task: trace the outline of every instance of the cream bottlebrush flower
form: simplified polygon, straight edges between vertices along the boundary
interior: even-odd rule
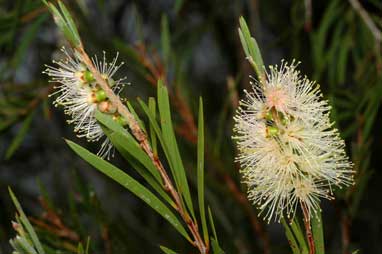
[[[72,118],[68,122],[74,125],[74,129],[78,137],[85,137],[88,141],[93,142],[98,141],[105,136],[105,134],[95,118],[95,112],[98,110],[105,113],[114,114],[119,117],[115,109],[106,97],[105,93],[96,82],[92,74],[85,66],[82,62],[80,56],[74,52],[70,54],[65,48],[61,48],[66,58],[62,61],[53,61],[57,66],[48,66],[44,72],[51,77],[50,82],[58,83],[59,85],[55,87],[56,91],[52,95],[57,95],[53,105],[64,107],[64,112]],[[124,63],[117,65],[118,53],[112,62],[108,63],[105,56],[105,52],[103,52],[103,59],[99,61],[96,55],[92,60],[94,65],[103,78],[107,79],[112,88],[115,93],[119,94],[125,84],[124,81],[126,78],[115,80],[112,78],[118,70]],[[104,158],[109,158],[113,147],[107,136],[101,145],[98,155]]]
[[[293,217],[298,205],[302,205],[310,214],[319,210],[319,198],[333,199],[332,186],[346,186],[353,183],[352,165],[345,152],[345,143],[340,137],[329,118],[330,105],[323,99],[317,84],[300,75],[294,62],[289,65],[283,61],[280,67],[271,67],[267,75],[267,81],[251,83],[253,91],[249,92],[245,91],[246,99],[242,100],[235,116],[234,138],[237,142],[238,152],[237,160],[240,164],[243,181],[248,187],[248,196],[259,208],[268,222],[273,218],[277,221],[284,216]]]

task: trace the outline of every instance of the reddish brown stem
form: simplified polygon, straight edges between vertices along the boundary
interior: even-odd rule
[[[244,211],[249,218],[253,229],[256,235],[258,235],[261,240],[263,247],[263,254],[270,254],[270,245],[268,237],[257,217],[257,216],[252,206],[246,197],[246,195],[242,192],[237,184],[229,174],[216,170],[219,175],[224,181],[236,202],[243,207]],[[169,90],[169,96],[171,101],[175,106],[182,121],[182,124],[176,128],[177,133],[185,139],[195,145],[197,141],[197,129],[192,111],[186,102],[179,90]],[[148,56],[146,48],[144,44],[140,44],[136,47],[139,54],[140,63],[147,68],[150,74],[146,76],[147,80],[155,87],[159,78],[166,78],[166,70],[158,57],[155,57],[155,64],[150,56]],[[232,94],[232,108],[236,108],[238,105],[238,98],[237,94]],[[227,80],[228,90],[232,91],[234,88],[234,82],[233,77]],[[213,159],[213,164],[220,164],[215,166],[215,168],[221,168],[225,166]],[[210,157],[212,153],[207,150],[206,153],[206,157]],[[156,65],[159,70],[154,69]]]
[[[309,249],[309,254],[315,254],[315,245],[312,232],[311,230],[310,215],[307,207],[305,203],[303,203],[301,204],[304,218],[304,223],[305,227],[306,235],[308,241]]]
[[[170,194],[175,204],[175,208],[186,224],[193,237],[194,242],[191,243],[198,248],[201,254],[208,254],[208,246],[206,246],[199,232],[197,223],[191,219],[188,213],[183,206],[179,194],[174,187],[171,180],[159,159],[154,155],[151,147],[145,134],[142,130],[134,116],[122,102],[118,95],[115,94],[107,82],[98,71],[89,57],[81,45],[76,49],[81,56],[84,63],[93,75],[98,84],[105,92],[108,98],[115,108],[117,109],[118,113],[126,119],[130,130],[139,143],[141,147],[149,157],[160,174],[166,191]]]
[[[342,238],[342,242],[343,254],[349,254],[350,236],[350,231],[349,226],[350,228],[350,222],[348,217],[346,214],[342,214],[341,217],[341,226]]]

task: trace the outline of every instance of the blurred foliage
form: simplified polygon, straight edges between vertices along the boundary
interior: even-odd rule
[[[223,0],[195,1],[130,1],[75,0],[65,1],[74,17],[83,41],[87,42],[91,52],[120,52],[120,56],[127,64],[128,79],[132,84],[123,91],[140,115],[143,113],[134,97],[146,98],[155,94],[157,81],[162,78],[168,86],[177,135],[184,165],[189,175],[191,192],[196,194],[195,161],[198,136],[197,130],[198,96],[204,95],[206,199],[214,213],[215,225],[222,248],[228,253],[286,253],[289,249],[280,225],[264,225],[257,217],[255,208],[247,201],[234,161],[234,149],[231,142],[232,115],[237,105],[242,89],[248,87],[248,76],[254,74],[245,59],[237,30],[240,15],[245,16],[263,54],[265,65],[278,63],[280,58],[301,60],[301,70],[321,85],[324,96],[329,99],[333,108],[332,117],[346,141],[356,172],[356,185],[346,190],[337,190],[337,199],[331,203],[324,203],[323,216],[327,253],[348,253],[358,249],[366,253],[377,253],[381,233],[378,229],[382,223],[380,218],[381,206],[375,205],[381,176],[378,167],[381,160],[377,153],[381,146],[380,124],[382,91],[382,62],[381,49],[382,5],[379,0],[350,1],[336,0],[328,1],[300,0],[278,1]],[[6,190],[6,185],[12,185],[38,234],[42,243],[49,248],[63,250],[59,253],[84,253],[88,247],[90,253],[157,253],[161,251],[155,242],[187,254],[190,247],[182,241],[175,231],[158,216],[129,195],[121,195],[122,189],[109,180],[83,172],[86,166],[75,159],[74,155],[64,155],[66,172],[59,172],[51,167],[44,169],[51,174],[54,184],[43,181],[40,185],[40,206],[35,203],[36,197],[30,194],[30,187],[19,182],[19,171],[31,169],[26,163],[24,169],[8,170],[19,161],[26,161],[23,155],[40,156],[30,143],[37,130],[47,122],[55,122],[62,131],[51,138],[58,140],[68,133],[63,115],[51,108],[48,96],[54,87],[41,74],[45,64],[57,57],[57,49],[65,42],[49,17],[43,2],[35,0],[0,0],[0,182],[0,226],[1,252],[9,253],[8,239],[14,237],[10,221],[14,210]],[[127,171],[132,171],[117,154],[113,160]],[[65,174],[67,180],[61,182],[59,174]],[[40,168],[47,166],[41,163]]]

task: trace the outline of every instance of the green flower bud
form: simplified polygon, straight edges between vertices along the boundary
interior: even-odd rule
[[[277,135],[279,133],[279,129],[277,127],[273,126],[268,126],[267,128],[267,132],[268,136],[272,137]]]
[[[273,120],[273,117],[271,112],[269,110],[265,115],[265,119],[268,120]]]
[[[83,77],[84,81],[88,82],[86,83],[90,83],[94,81],[95,81],[94,77],[92,73],[89,71],[87,70],[83,72]]]
[[[106,94],[104,90],[101,89],[95,92],[96,100],[98,102],[100,102],[106,100],[107,98]]]

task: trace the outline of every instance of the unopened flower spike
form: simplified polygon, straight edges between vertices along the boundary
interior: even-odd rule
[[[304,207],[310,215],[320,210],[319,203],[320,198],[333,199],[332,186],[342,187],[353,183],[353,174],[352,165],[345,152],[345,143],[340,137],[329,118],[330,107],[327,101],[323,99],[318,85],[302,76],[296,68],[298,64],[294,61],[290,64],[283,61],[280,66],[271,66],[266,74],[266,79],[260,83],[256,81],[252,83],[252,92],[245,91],[246,98],[240,102],[240,106],[234,118],[235,122],[235,137],[239,152],[236,160],[240,163],[243,181],[248,187],[248,196],[259,209],[268,222],[272,219],[278,220],[286,215],[289,219],[293,217],[299,205]]]
[[[88,70],[82,61],[80,55],[62,48],[66,60],[56,61],[52,62],[57,66],[48,66],[44,72],[50,77],[50,82],[57,83],[56,90],[51,96],[57,96],[53,105],[64,107],[64,113],[70,116],[68,123],[73,124],[78,137],[84,137],[90,142],[98,142],[100,139],[105,138],[98,153],[99,156],[109,158],[112,153],[112,145],[95,118],[95,113],[98,110],[104,113],[112,114],[116,114],[116,108],[108,99],[104,91],[99,86],[95,80],[92,73]],[[110,63],[108,63],[104,52],[102,60],[98,60],[97,55],[92,59],[93,63],[97,70],[108,83],[116,94],[119,94],[125,85],[125,78],[114,80],[113,77],[118,70],[124,63],[117,64],[118,57],[118,53]]]

